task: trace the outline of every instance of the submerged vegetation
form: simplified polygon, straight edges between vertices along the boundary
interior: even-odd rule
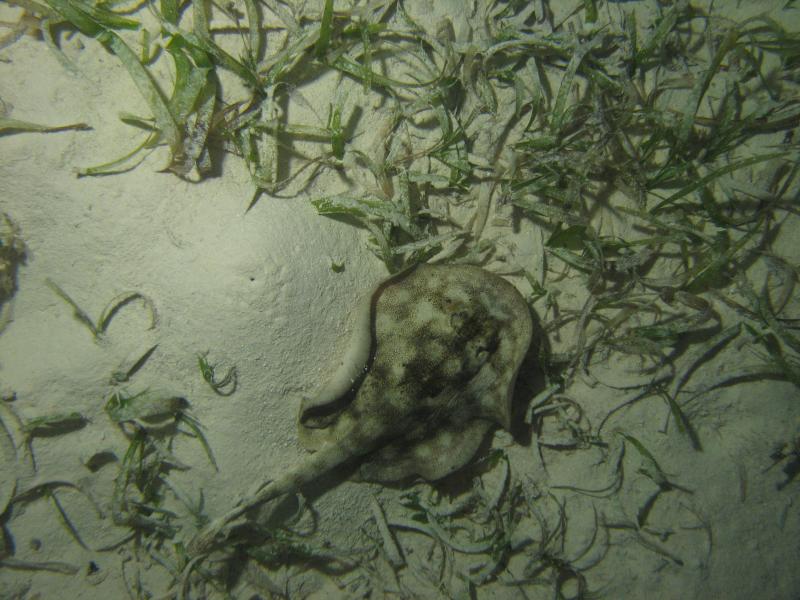
[[[695,451],[702,450],[703,440],[691,411],[715,390],[746,381],[774,378],[800,387],[796,253],[788,257],[782,230],[797,226],[800,35],[778,16],[796,10],[792,2],[774,3],[774,12],[733,21],[710,3],[588,1],[565,4],[545,0],[464,2],[466,17],[427,19],[403,0],[341,1],[243,0],[226,4],[206,1],[12,0],[23,12],[0,46],[33,32],[49,45],[67,70],[77,68],[66,41],[77,35],[116,56],[145,100],[151,114],[119,116],[142,136],[127,153],[105,164],[78,168],[81,176],[107,175],[141,167],[151,151],[167,157],[163,168],[194,183],[215,175],[233,155],[246,163],[253,181],[253,206],[264,196],[308,196],[318,212],[365,228],[371,250],[393,271],[421,261],[460,261],[484,264],[525,278],[551,347],[545,358],[546,392],[531,401],[529,422],[540,451],[594,451],[609,472],[608,486],[552,485],[547,492],[511,472],[507,458],[493,453],[486,462],[502,475],[493,495],[476,479],[467,501],[446,507],[415,489],[387,516],[377,507],[365,535],[375,543],[351,552],[312,538],[297,525],[314,517],[301,498],[297,516],[225,548],[227,563],[188,554],[178,531],[207,523],[202,492],[182,491],[168,479],[169,470],[184,468],[169,447],[177,432],[197,438],[213,465],[213,453],[181,398],[112,391],[105,412],[130,441],[114,483],[112,519],[136,537],[136,562],[158,562],[173,578],[168,597],[221,596],[239,583],[268,597],[294,597],[291,565],[332,573],[352,596],[378,592],[413,598],[402,570],[407,561],[394,535],[422,536],[431,548],[418,582],[428,593],[453,598],[492,583],[527,590],[548,589],[551,597],[589,598],[592,585],[585,572],[604,558],[611,535],[625,534],[673,566],[685,563],[668,545],[676,532],[650,524],[656,503],[673,496],[692,497],[639,436],[610,425],[624,410],[643,401],[662,401],[668,421]],[[578,552],[565,548],[569,510],[565,497],[599,500],[626,493],[635,496],[635,519],[594,518],[594,532]],[[640,378],[616,389],[623,400],[595,424],[569,391],[574,384],[602,385],[596,367],[612,360],[629,360]],[[96,322],[53,282],[49,284],[97,340],[119,308],[141,300],[157,324],[152,302],[136,292],[114,298]],[[66,435],[85,421],[83,415],[65,412],[21,425],[23,445],[47,429]],[[219,379],[204,353],[196,361],[204,381],[220,396],[230,396],[238,386],[235,366]],[[44,486],[18,494],[12,489],[5,504],[50,497],[71,535],[84,544],[58,500],[57,488]],[[693,376],[734,346],[750,359],[695,384]],[[796,440],[774,452],[790,486],[799,470]],[[338,193],[321,193],[316,181],[328,173],[338,173],[348,184]],[[694,524],[682,528],[707,534],[707,553],[714,546],[709,524],[689,507]],[[155,345],[131,367],[114,374],[115,385],[129,380],[155,350]],[[128,584],[131,597],[149,596],[139,571]],[[634,464],[648,487],[635,491],[624,473]],[[225,571],[246,554],[252,564],[236,573]],[[45,131],[6,119],[3,128]],[[0,565],[14,568],[14,558],[2,553]],[[50,564],[31,567],[68,572]]]

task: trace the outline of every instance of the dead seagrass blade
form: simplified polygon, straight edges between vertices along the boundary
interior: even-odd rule
[[[383,281],[359,310],[351,346],[333,377],[314,399],[303,400],[299,417],[299,434],[304,446],[315,451],[305,462],[271,482],[200,532],[189,547],[193,554],[202,553],[249,508],[294,491],[338,465],[358,459],[362,478],[373,481],[395,481],[417,476],[430,480],[440,479],[470,462],[492,424],[510,428],[512,394],[517,375],[530,344],[533,326],[529,307],[518,291],[504,279],[478,267],[466,265],[420,265]]]

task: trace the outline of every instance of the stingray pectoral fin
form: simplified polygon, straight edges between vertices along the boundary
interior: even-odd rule
[[[474,419],[465,423],[448,423],[438,428],[435,434],[415,442],[400,440],[390,444],[367,456],[359,471],[363,480],[379,482],[393,482],[417,476],[430,481],[440,479],[456,471],[471,461],[492,425],[489,421],[482,419]]]
[[[495,352],[470,383],[468,389],[469,393],[476,401],[478,406],[477,415],[498,424],[507,430],[511,429],[513,395],[517,377],[531,342],[532,332],[532,322],[528,308],[520,302],[514,312],[519,316],[515,319],[513,327],[509,327]]]
[[[498,374],[493,364],[487,362],[468,384],[466,392],[474,401],[476,416],[493,422],[508,430],[510,429],[511,413],[511,401],[512,395],[508,390],[507,382],[500,382],[506,385],[497,385],[502,376]]]
[[[298,415],[298,428],[300,441],[308,450],[316,450],[329,440],[325,433],[336,420],[341,412],[349,402],[348,393],[352,390],[366,370],[372,343],[371,321],[372,303],[372,295],[365,295],[354,308],[353,330],[346,351],[334,372],[314,397],[303,397]]]
[[[346,393],[365,370],[369,357],[371,346],[371,296],[361,299],[354,311],[353,329],[349,344],[338,366],[331,377],[314,397],[304,399],[301,408],[301,414],[314,408],[333,402]]]

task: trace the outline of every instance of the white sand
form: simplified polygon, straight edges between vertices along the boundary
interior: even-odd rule
[[[0,209],[18,222],[28,250],[8,326],[0,337],[0,392],[17,397],[8,407],[24,420],[77,410],[90,420],[84,428],[61,436],[33,438],[38,469],[34,475],[21,446],[17,491],[48,481],[67,481],[85,488],[105,511],[101,519],[83,494],[61,487],[57,495],[88,548],[82,548],[63,526],[52,502],[45,497],[19,505],[1,521],[15,560],[60,561],[79,567],[77,575],[0,568],[0,598],[126,598],[123,571],[130,585],[136,568],[130,543],[107,553],[95,550],[122,538],[127,530],[113,525],[108,512],[117,462],[91,473],[84,462],[104,449],[122,459],[128,442],[104,412],[111,373],[157,343],[158,348],[127,389],[136,392],[148,387],[188,398],[192,413],[203,425],[220,469],[214,473],[197,441],[179,435],[172,451],[191,470],[171,473],[170,480],[194,498],[202,488],[209,516],[220,514],[253,485],[303,460],[305,454],[296,441],[295,420],[301,396],[317,391],[347,345],[353,301],[386,275],[383,264],[367,251],[364,231],[318,216],[306,196],[347,188],[335,174],[324,174],[303,196],[287,199],[263,198],[245,215],[253,188],[243,163],[230,155],[224,159],[222,175],[194,185],[159,171],[166,157],[157,152],[129,174],[76,178],[74,169],[106,161],[131,148],[138,138],[116,117],[120,111],[147,115],[147,109],[118,60],[87,39],[80,50],[77,36],[64,42],[65,51],[80,67],[77,75],[66,71],[46,45],[26,36],[0,53],[0,94],[14,118],[50,124],[89,122],[93,131],[0,136]],[[663,533],[660,553],[641,545],[632,529],[612,529],[608,545],[602,531],[592,550],[575,564],[598,563],[585,573],[590,587],[605,598],[796,599],[800,594],[798,484],[775,490],[784,477],[779,466],[767,471],[774,444],[797,437],[800,425],[797,389],[785,382],[763,380],[708,393],[687,411],[703,442],[703,452],[694,451],[672,422],[664,433],[669,408],[653,396],[613,416],[605,427],[606,439],[618,444],[615,428],[634,434],[651,450],[672,480],[688,490],[663,493],[647,523]],[[573,559],[592,539],[595,512],[607,523],[630,524],[655,486],[637,471],[641,459],[628,445],[623,489],[609,499],[596,499],[560,490],[569,519],[564,558]],[[362,526],[370,520],[369,497],[378,494],[389,515],[405,514],[397,501],[403,490],[334,479],[313,504],[319,515],[319,537],[344,548],[364,546]],[[544,491],[549,484],[601,489],[611,480],[610,469],[597,450],[569,452],[544,450],[546,473],[534,445],[519,445],[501,436],[494,444],[506,447],[514,477],[532,477]],[[99,343],[45,283],[48,278],[58,284],[94,319],[117,294],[135,290],[151,298],[158,312],[158,326],[148,331],[148,312],[137,302],[120,311]],[[609,410],[633,395],[579,380],[567,391],[596,426]],[[208,350],[212,361],[237,366],[240,386],[233,396],[218,398],[198,376],[197,353]],[[691,379],[693,389],[756,359],[733,344]],[[402,583],[421,597],[433,597],[412,571],[425,557],[429,544],[418,535],[400,535],[411,565],[400,572]],[[593,373],[604,382],[637,381],[638,360],[630,359],[597,366]],[[321,575],[295,572],[294,597],[334,586]],[[163,567],[142,565],[141,580],[158,597],[171,579]],[[523,598],[514,588],[495,583],[478,590],[479,598]],[[325,114],[325,83],[321,89],[302,92]],[[798,260],[797,236],[777,244]],[[343,274],[331,270],[332,261],[346,264]],[[3,5],[2,18],[11,19],[17,12]],[[8,490],[8,464],[3,465],[4,490]],[[90,560],[100,569],[88,575]]]

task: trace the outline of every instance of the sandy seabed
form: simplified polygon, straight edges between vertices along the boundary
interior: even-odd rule
[[[16,293],[4,308],[5,327],[0,336],[0,390],[3,396],[1,500],[33,490],[31,497],[15,502],[0,519],[6,547],[0,550],[0,598],[128,598],[139,581],[158,598],[174,578],[152,555],[144,559],[125,527],[113,524],[111,491],[129,440],[103,409],[113,389],[151,390],[188,399],[191,414],[201,423],[219,468],[215,471],[197,439],[179,434],[169,450],[183,469],[170,472],[170,483],[194,499],[202,488],[207,515],[221,514],[256,484],[305,460],[295,427],[300,399],[317,391],[345,351],[353,324],[350,307],[387,275],[384,265],[368,250],[365,231],[318,215],[306,197],[347,186],[336,174],[324,173],[296,198],[263,197],[248,211],[254,188],[244,162],[227,155],[217,175],[195,184],[161,171],[166,156],[157,151],[130,172],[104,177],[76,177],[75,168],[107,161],[132,147],[131,129],[117,119],[120,111],[147,115],[147,107],[120,63],[97,44],[78,36],[64,37],[62,47],[78,68],[68,71],[44,42],[26,36],[0,51],[0,100],[15,119],[52,124],[87,122],[92,130],[0,136],[0,209],[17,224],[27,252],[18,272]],[[492,443],[506,452],[512,475],[528,482],[552,516],[557,497],[569,521],[559,557],[583,567],[590,589],[603,599],[686,598],[797,600],[800,596],[800,506],[797,480],[783,487],[786,476],[770,455],[800,434],[798,389],[788,382],[756,380],[714,390],[689,412],[703,446],[698,452],[669,420],[669,407],[656,397],[633,405],[614,417],[613,428],[636,433],[676,485],[653,505],[646,539],[632,524],[657,487],[637,470],[636,453],[628,448],[626,460],[633,459],[619,493],[601,499],[559,489],[559,485],[599,490],[614,473],[599,453],[543,451],[499,433]],[[317,515],[316,538],[346,549],[363,547],[373,498],[379,499],[390,521],[405,510],[398,501],[405,490],[332,477],[307,493]],[[578,378],[567,392],[595,423],[628,396],[602,383],[637,383],[637,360],[627,357],[596,366],[593,382]],[[290,597],[358,597],[347,585],[348,577],[296,565],[270,574],[275,581],[286,578]],[[429,537],[397,531],[408,565],[399,571],[400,585],[414,597],[438,597],[420,574],[432,551]],[[134,291],[151,301],[157,320],[140,297],[122,308],[97,340],[48,282],[65,291],[93,320],[117,296]],[[76,430],[27,438],[15,420],[77,412],[86,419]],[[198,352],[221,367],[236,366],[239,385],[232,396],[218,397],[198,375]],[[748,362],[747,350],[731,346],[695,375],[693,388],[718,379],[730,365]],[[514,587],[493,582],[476,588],[477,598],[553,597],[543,590],[527,597]],[[155,350],[127,387],[110,380],[155,345]],[[788,227],[777,243],[795,265],[800,255],[800,237]],[[303,94],[322,106],[333,82],[325,80]],[[21,568],[21,563],[60,564],[67,572]],[[797,10],[781,11],[775,2],[774,17],[798,23]],[[513,241],[524,250],[533,230],[522,228]],[[20,11],[3,4],[1,17],[11,21]],[[388,586],[373,597],[401,597]],[[732,17],[747,3],[727,2]],[[598,539],[598,518],[608,525]],[[258,597],[240,588],[241,598]],[[526,293],[523,278],[512,279]]]

